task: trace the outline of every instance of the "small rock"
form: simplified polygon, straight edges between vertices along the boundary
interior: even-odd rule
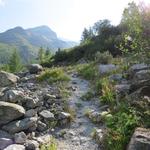
[[[4,149],[5,150],[25,150],[25,146],[17,144],[13,144],[9,146]]]
[[[32,117],[37,116],[37,110],[35,109],[31,109],[27,111],[26,110],[25,117],[29,118]]]
[[[49,121],[51,121],[55,120],[54,114],[47,110],[44,110],[40,112],[39,115],[45,119]]]
[[[11,85],[16,83],[19,79],[19,77],[11,73],[6,72],[4,71],[0,71],[0,86],[3,87]]]
[[[34,107],[40,106],[40,102],[38,98],[34,98],[34,99],[30,97],[26,97],[25,99],[26,103],[26,108],[31,109],[36,108]]]
[[[28,140],[25,145],[26,149],[27,150],[39,150],[39,143],[37,141],[33,140]]]
[[[40,121],[38,121],[37,124],[37,131],[42,132],[46,130],[47,129],[47,125],[44,123]]]
[[[0,138],[0,150],[2,150],[8,146],[12,144],[13,144],[13,143],[12,139],[4,138]]]
[[[26,142],[27,138],[26,134],[23,132],[19,132],[21,133],[16,133],[14,136],[15,143],[18,144],[24,144]]]

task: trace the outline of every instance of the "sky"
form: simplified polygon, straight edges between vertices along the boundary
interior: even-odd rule
[[[81,37],[82,32],[85,27],[89,27],[99,20],[105,19],[109,19],[112,23],[112,24],[117,25],[120,21],[124,8],[128,6],[126,5],[133,0],[4,0],[0,0],[0,32],[4,32],[6,30],[17,26],[21,26],[25,29],[42,25],[46,25],[56,32],[59,37],[75,41],[79,41]],[[150,3],[150,0],[143,0],[147,3]],[[140,0],[134,0],[134,1],[138,2]]]

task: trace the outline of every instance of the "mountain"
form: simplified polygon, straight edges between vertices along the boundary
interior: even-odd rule
[[[37,56],[37,53],[40,47],[47,48],[51,49],[52,52],[54,52],[59,48],[64,49],[62,48],[67,48],[75,46],[77,43],[70,41],[65,41],[58,38],[56,33],[47,26],[40,26],[34,28],[24,29],[21,27],[16,27],[12,29],[10,29],[2,33],[0,33],[0,63],[2,63],[6,62],[8,58],[14,49],[16,48],[19,52],[24,62],[26,62]]]

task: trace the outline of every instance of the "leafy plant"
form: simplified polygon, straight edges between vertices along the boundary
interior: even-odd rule
[[[105,120],[108,130],[105,141],[105,145],[107,150],[121,150],[125,149],[126,145],[127,145],[132,134],[136,126],[138,126],[139,122],[139,117],[136,116],[135,111],[126,104],[122,103],[118,109],[118,111],[117,112],[113,112],[113,117],[109,117]]]

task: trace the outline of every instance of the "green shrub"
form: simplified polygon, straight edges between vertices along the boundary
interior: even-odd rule
[[[106,150],[124,150],[130,139],[131,135],[132,135],[134,130],[137,125],[138,127],[139,122],[139,118],[136,115],[134,110],[130,108],[125,104],[123,104],[119,107],[117,112],[113,112],[111,117],[106,118],[105,123],[106,121],[106,125],[108,129],[108,130],[105,141],[105,146]]]
[[[91,63],[92,64],[86,64],[78,66],[77,71],[78,69],[79,75],[81,75],[84,79],[91,80],[95,80],[96,77],[97,79],[98,73],[99,75],[98,70],[95,64]]]
[[[95,55],[95,61],[98,63],[104,64],[108,64],[112,62],[113,58],[113,56],[107,51],[103,53],[99,52],[98,51]]]
[[[53,83],[63,81],[69,81],[70,79],[65,73],[63,69],[61,68],[51,68],[53,69],[49,69],[42,73],[38,78],[39,81],[48,81],[49,83]]]

